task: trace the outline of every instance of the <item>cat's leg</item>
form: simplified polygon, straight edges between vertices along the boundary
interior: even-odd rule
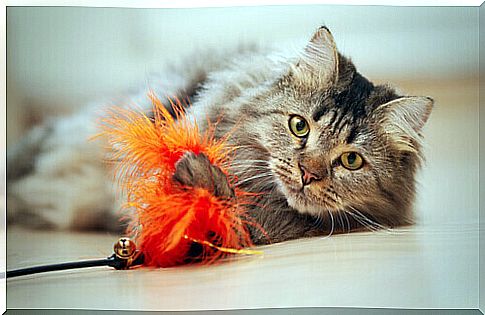
[[[229,182],[226,176],[219,167],[212,165],[206,155],[202,153],[197,155],[192,152],[188,152],[176,163],[176,170],[173,176],[173,180],[185,186],[205,188],[214,194],[215,196],[220,197],[234,198],[235,196],[234,191]]]
[[[175,172],[172,179],[184,186],[193,187],[204,188],[211,192],[214,196],[231,199],[235,198],[234,191],[229,182],[227,177],[221,169],[211,163],[205,154],[196,154],[192,152],[187,152],[176,164]],[[201,244],[193,242],[187,254],[186,262],[193,262],[200,261],[204,250],[204,248]],[[208,237],[213,238],[214,242],[217,242],[217,236],[212,232],[208,230]]]

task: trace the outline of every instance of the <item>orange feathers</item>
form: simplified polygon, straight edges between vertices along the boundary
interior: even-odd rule
[[[246,194],[235,188],[236,200],[226,200],[214,197],[207,189],[186,187],[172,181],[176,163],[185,152],[204,153],[213,165],[219,166],[223,172],[228,173],[224,165],[230,164],[230,150],[224,140],[215,140],[213,136],[214,126],[210,126],[207,131],[201,134],[196,123],[188,120],[184,113],[180,101],[170,102],[176,113],[175,120],[160,101],[152,95],[154,118],[149,118],[145,113],[122,109],[112,110],[103,122],[104,133],[107,137],[112,148],[113,158],[120,161],[116,173],[127,198],[127,206],[136,209],[136,217],[132,222],[130,232],[134,235],[145,258],[144,264],[150,266],[167,267],[186,263],[192,246],[197,246],[199,250],[195,260],[209,263],[228,253],[237,252],[244,252],[243,248],[252,245],[248,230],[245,224],[248,217],[241,202]]]

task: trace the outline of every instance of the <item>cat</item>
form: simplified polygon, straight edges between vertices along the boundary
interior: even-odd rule
[[[238,147],[235,159],[229,173],[238,176],[238,188],[257,193],[258,199],[249,212],[262,229],[248,226],[254,244],[266,244],[299,238],[370,229],[372,230],[413,224],[413,207],[416,191],[415,177],[422,161],[422,130],[432,110],[433,100],[428,97],[400,95],[389,86],[373,84],[358,72],[350,60],[339,53],[331,33],[326,26],[319,27],[299,54],[276,53],[271,49],[252,46],[240,48],[231,53],[214,53],[187,61],[185,65],[167,71],[152,88],[156,94],[188,98],[192,105],[186,109],[189,119],[196,120],[203,132],[208,126],[208,120],[217,124],[215,135],[217,139],[231,132],[229,143]],[[90,106],[84,112],[36,128],[19,145],[7,153],[7,180],[8,222],[64,229],[97,227],[107,229],[119,227],[116,211],[115,193],[107,171],[102,145],[85,139],[97,132],[95,121],[98,113]],[[219,197],[234,198],[234,192],[227,177],[218,167],[211,164],[205,155],[188,152],[177,163],[173,179],[183,185],[207,188]],[[133,102],[147,110],[151,106],[143,91]]]

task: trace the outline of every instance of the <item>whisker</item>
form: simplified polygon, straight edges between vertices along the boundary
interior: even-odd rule
[[[323,218],[320,213],[317,213],[314,223],[313,227],[319,227],[323,222]]]
[[[286,176],[285,177],[289,175],[293,175],[293,173],[281,168],[277,168],[273,171],[276,173],[282,176]]]
[[[240,166],[231,167],[231,169],[245,169],[249,170],[252,169],[263,169],[267,170],[269,168],[265,166],[246,165],[238,165]]]
[[[349,214],[357,221],[365,227],[369,229],[374,232],[382,232],[391,234],[395,234],[395,232],[391,229],[380,224],[370,219],[358,210],[353,207],[351,207],[351,209],[357,212],[353,212],[346,210],[345,211]]]
[[[347,233],[350,233],[351,228],[350,226],[350,222],[347,214],[344,210],[344,212],[340,211],[343,215],[347,223]]]
[[[333,234],[335,225],[334,224],[334,219],[332,214],[330,210],[328,208],[327,211],[329,213],[331,220],[331,228],[330,233],[324,238],[327,238],[331,236]]]
[[[236,160],[237,162],[232,163],[230,162],[228,163],[235,164],[236,164],[240,162],[247,162],[260,163],[264,163],[268,164],[269,162],[268,160],[252,159],[246,159],[239,156]]]
[[[265,173],[263,174],[259,174],[245,179],[237,183],[236,186],[238,186],[242,185],[242,184],[252,180],[264,177],[269,177],[274,175],[271,173]]]
[[[357,216],[353,213],[346,210],[343,211],[347,212],[350,215],[359,223],[364,227],[365,227],[373,232],[376,232],[380,230],[364,221],[359,217]]]
[[[247,163],[249,164],[245,164],[227,165],[226,168],[229,169],[243,168],[245,167],[249,168],[250,167],[256,167],[269,169],[269,166],[267,165],[257,164],[251,163]]]
[[[342,232],[344,228],[344,224],[341,211],[337,211],[338,217],[340,223],[340,227],[342,230]]]
[[[245,160],[243,161],[239,161],[232,163],[228,163],[229,166],[244,165],[261,165],[261,164],[265,165],[269,165],[268,162],[262,161],[257,161],[259,160],[253,161],[249,160]]]
[[[353,207],[351,207],[356,213],[356,214],[360,215],[363,219],[377,227],[378,227],[384,230],[390,230],[389,228],[374,221],[370,219],[361,212]]]

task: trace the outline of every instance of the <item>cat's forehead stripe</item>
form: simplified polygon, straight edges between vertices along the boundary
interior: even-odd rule
[[[329,113],[332,108],[334,108],[340,112],[337,116],[339,116],[338,121],[335,125],[339,126],[341,121],[347,114],[350,111],[353,116],[364,116],[366,112],[366,101],[374,88],[373,84],[371,83],[365,78],[356,72],[353,77],[352,80],[345,90],[334,96],[332,102],[327,102],[323,100],[319,101],[319,105],[315,110],[312,116],[315,122],[318,122],[321,118]],[[334,113],[331,124],[333,124],[336,118]]]
[[[313,118],[315,122],[317,122],[325,115],[329,112],[329,108],[327,106],[321,105],[315,111],[312,117]]]
[[[328,91],[324,93],[318,93],[320,94],[316,99],[317,107],[314,111],[312,117],[315,122],[317,122],[323,117],[329,114],[329,112],[335,107],[331,106],[333,105],[333,100],[331,100],[332,103],[328,104],[329,95]]]
[[[347,144],[351,144],[355,139],[357,135],[357,126],[353,125],[350,130],[348,135],[346,141]]]

